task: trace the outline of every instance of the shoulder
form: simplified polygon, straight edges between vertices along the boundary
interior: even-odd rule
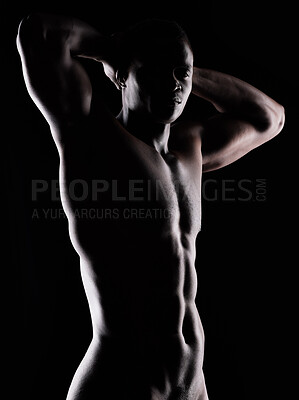
[[[203,128],[203,123],[200,121],[189,120],[187,121],[181,121],[174,124],[171,127],[169,142],[169,149],[178,153],[185,156],[191,156],[201,150],[201,139]]]

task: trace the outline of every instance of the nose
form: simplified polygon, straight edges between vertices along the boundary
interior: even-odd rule
[[[175,75],[175,71],[173,69],[172,75],[174,82],[174,87],[173,91],[176,92],[182,90],[182,87],[179,81]]]
[[[175,87],[173,91],[175,92],[183,90],[182,89],[182,88],[181,84],[177,81],[175,83]]]
[[[165,71],[162,75],[161,73],[159,77],[156,81],[156,85],[155,85],[159,91],[164,91],[176,93],[177,92],[183,90],[183,88],[180,82],[177,78],[172,70],[167,70],[169,71]]]

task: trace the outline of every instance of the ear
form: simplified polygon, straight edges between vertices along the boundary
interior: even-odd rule
[[[115,78],[116,76],[116,83],[115,81],[116,87],[120,90],[122,90],[127,87],[125,81],[126,83],[127,77],[127,73],[123,72],[125,71],[117,70],[116,73]]]

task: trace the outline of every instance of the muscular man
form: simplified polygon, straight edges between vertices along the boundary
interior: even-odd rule
[[[35,14],[24,19],[20,24],[17,42],[28,92],[48,122],[60,156],[60,184],[62,203],[69,222],[70,239],[80,258],[82,278],[90,308],[94,336],[70,386],[67,400],[184,400],[204,400],[208,399],[203,373],[204,333],[195,302],[197,279],[195,268],[195,243],[201,224],[201,172],[220,168],[236,160],[279,133],[284,124],[284,110],[282,106],[254,87],[236,78],[220,72],[198,68],[193,65],[193,51],[186,35],[175,22],[155,20],[144,21],[123,33],[106,37],[84,22],[72,18]],[[97,92],[82,60],[83,56],[103,64],[105,73],[121,92],[122,108],[116,117],[106,108],[104,96]],[[191,121],[177,120],[183,111],[189,95],[198,96],[213,104],[216,109],[214,117],[200,121],[200,111]],[[93,188],[86,197],[74,192],[78,180]]]

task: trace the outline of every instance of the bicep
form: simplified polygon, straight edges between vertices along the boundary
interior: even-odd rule
[[[203,126],[201,134],[203,168],[203,172],[207,172],[213,170],[223,167],[237,160],[272,137],[269,130],[261,131],[247,121],[230,114],[222,113],[208,120]]]

